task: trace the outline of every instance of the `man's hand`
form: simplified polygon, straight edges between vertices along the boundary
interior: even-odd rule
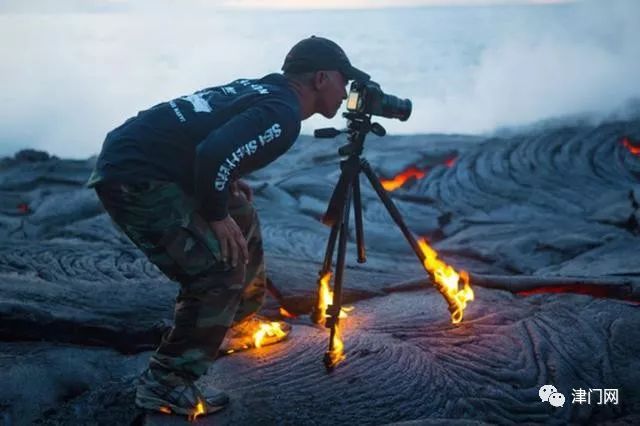
[[[246,264],[248,263],[248,249],[246,241],[240,229],[237,224],[231,216],[227,215],[227,217],[219,221],[213,221],[209,223],[221,246],[222,256],[224,261],[230,261],[231,265],[235,268],[239,260]]]
[[[244,195],[248,202],[252,202],[253,198],[253,194],[252,190],[249,185],[245,182],[241,180],[237,180],[230,183],[230,189],[233,195],[239,196],[241,191]]]

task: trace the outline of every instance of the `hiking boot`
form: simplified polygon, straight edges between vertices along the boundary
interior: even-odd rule
[[[140,377],[136,392],[135,404],[140,408],[170,414],[177,414],[189,416],[193,420],[199,415],[204,415],[214,413],[224,408],[229,403],[229,397],[225,392],[208,386],[204,393],[191,381],[173,376],[170,380],[163,381],[157,379],[153,372],[147,369]]]
[[[223,353],[228,354],[248,349],[270,345],[285,340],[290,332],[292,326],[282,321],[273,321],[263,316],[257,314],[253,314],[229,329],[219,350]]]

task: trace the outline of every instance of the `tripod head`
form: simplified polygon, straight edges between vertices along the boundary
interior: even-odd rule
[[[386,136],[386,129],[378,123],[372,123],[371,120],[372,115],[349,111],[342,113],[343,117],[347,119],[347,129],[341,130],[334,128],[323,128],[314,130],[314,137],[319,138],[334,138],[341,134],[347,134],[348,144],[340,147],[338,150],[339,155],[344,156],[360,156],[363,150],[365,138],[369,132],[381,137]]]
[[[343,130],[332,128],[316,129],[313,135],[318,138],[333,138],[343,133],[347,134],[348,143],[339,148],[338,152],[341,157],[348,157],[341,161],[341,169],[349,178],[341,178],[336,185],[327,209],[322,218],[322,223],[331,227],[338,219],[346,199],[347,189],[352,183],[358,187],[354,189],[354,196],[356,200],[356,212],[360,215],[360,199],[358,177],[361,162],[366,161],[362,156],[366,136],[371,132],[381,137],[386,135],[386,131],[382,125],[371,122],[371,114],[349,111],[342,114],[347,120],[347,129]]]

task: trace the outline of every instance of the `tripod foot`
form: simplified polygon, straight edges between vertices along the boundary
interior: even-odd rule
[[[334,371],[336,364],[333,359],[332,353],[328,351],[324,353],[323,362],[327,371],[327,373],[330,373]]]
[[[332,372],[339,363],[346,359],[346,356],[340,351],[328,351],[324,353],[323,362],[328,373]]]

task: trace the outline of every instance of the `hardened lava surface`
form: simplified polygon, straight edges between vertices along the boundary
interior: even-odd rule
[[[348,244],[345,298],[356,308],[345,322],[346,361],[328,375],[320,361],[327,345],[326,330],[311,325],[305,314],[313,304],[316,281],[329,231],[319,222],[339,174],[337,147],[341,144],[302,137],[283,158],[250,177],[263,230],[268,273],[278,291],[280,300],[269,297],[265,310],[274,314],[280,304],[300,315],[287,343],[218,359],[202,381],[228,390],[233,400],[228,410],[199,421],[205,424],[379,424],[383,423],[444,424],[484,421],[494,423],[637,421],[640,411],[638,344],[640,267],[636,259],[640,248],[640,144],[640,125],[637,119],[599,124],[555,124],[488,136],[429,135],[369,137],[364,154],[380,178],[390,179],[407,170],[419,170],[425,177],[411,178],[391,195],[413,233],[429,240],[445,262],[471,273],[476,295],[460,325],[451,325],[443,298],[428,285],[425,273],[368,183],[361,178],[367,263],[357,264],[353,229]],[[109,221],[94,193],[83,186],[95,160],[62,160],[41,152],[23,151],[0,161],[0,378],[0,421],[9,424],[175,424],[185,420],[166,416],[140,416],[133,406],[134,380],[171,319],[177,285],[162,276]],[[573,389],[619,389],[619,404],[572,404]],[[567,397],[564,407],[555,408],[537,398],[540,385],[551,384]]]
[[[327,346],[326,332],[308,325],[299,325],[287,343],[220,360],[204,380],[229,391],[233,401],[229,408],[214,417],[202,419],[202,424],[382,424],[414,420],[472,420],[500,424],[522,422],[548,422],[562,424],[569,422],[598,421],[622,415],[628,405],[570,406],[572,388],[618,388],[626,401],[638,400],[637,386],[640,373],[628,363],[640,349],[640,332],[637,327],[637,307],[627,302],[612,302],[580,295],[518,297],[508,292],[478,288],[478,302],[469,308],[465,322],[458,326],[450,324],[440,296],[433,290],[394,294],[357,303],[352,318],[345,320],[346,360],[328,375],[321,361]],[[552,384],[569,399],[561,409],[541,402],[537,392],[542,384]],[[166,416],[157,415],[148,420],[148,424],[171,424]]]

